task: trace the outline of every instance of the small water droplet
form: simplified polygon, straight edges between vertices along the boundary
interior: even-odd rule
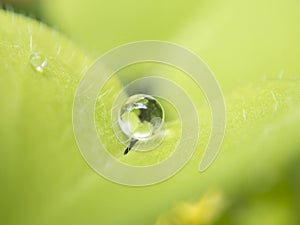
[[[48,61],[46,57],[41,54],[36,52],[37,53],[33,53],[30,57],[30,62],[34,69],[39,72],[43,72],[45,67],[46,67]]]
[[[138,94],[130,97],[128,99],[123,105],[119,113],[119,124],[123,132],[129,137],[133,139],[141,140],[145,140],[154,136],[160,130],[163,125],[164,119],[164,114],[163,109],[160,103],[154,97],[147,95],[142,94]]]

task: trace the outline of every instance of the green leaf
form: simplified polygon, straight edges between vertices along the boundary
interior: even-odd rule
[[[176,42],[188,47],[203,57],[213,70],[226,94],[228,115],[226,136],[220,154],[214,164],[204,173],[198,173],[198,164],[209,136],[210,126],[208,109],[198,106],[201,122],[201,138],[196,152],[192,160],[179,174],[162,184],[141,188],[124,187],[110,182],[100,177],[89,168],[77,149],[72,130],[71,112],[74,93],[80,78],[90,61],[78,48],[55,32],[31,20],[1,11],[0,44],[0,100],[1,104],[0,119],[3,128],[0,132],[1,166],[1,218],[5,224],[154,224],[160,214],[179,201],[192,201],[199,198],[210,188],[217,187],[234,203],[243,200],[252,201],[250,209],[255,209],[257,198],[263,206],[272,201],[268,199],[263,201],[258,197],[262,191],[278,187],[289,198],[296,196],[299,185],[290,174],[291,168],[299,169],[294,158],[299,157],[300,94],[299,79],[300,69],[297,60],[300,51],[299,40],[297,1],[286,2],[253,2],[245,4],[237,1],[205,3],[205,8],[199,0],[184,6],[178,2],[156,3],[147,5],[131,3],[116,10],[114,16],[115,3],[84,3],[76,5],[67,1],[55,1],[47,10],[57,25],[94,55],[99,54],[121,43],[143,39],[165,39]],[[30,57],[35,50],[49,59],[43,73],[37,72],[30,63]],[[286,218],[293,219],[298,211],[291,207],[298,198],[283,203]],[[238,216],[249,218],[251,213],[232,211]],[[154,17],[158,4],[164,5]],[[275,204],[274,210],[282,209]],[[111,85],[119,85],[114,80]],[[273,214],[271,209],[266,215]],[[100,120],[96,126],[102,126]]]

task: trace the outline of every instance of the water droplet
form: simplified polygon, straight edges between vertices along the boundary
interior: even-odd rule
[[[130,97],[128,99],[124,104],[121,109],[119,113],[119,124],[123,132],[130,138],[140,140],[144,140],[153,137],[160,130],[163,125],[164,119],[164,114],[163,109],[160,103],[156,99],[151,96],[142,94],[138,94]]]
[[[39,53],[33,53],[30,57],[30,62],[34,69],[39,72],[43,72],[45,67],[46,67],[48,61],[46,57]]]

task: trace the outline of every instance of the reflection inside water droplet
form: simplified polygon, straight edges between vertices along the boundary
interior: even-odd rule
[[[46,67],[48,61],[46,57],[41,54],[36,52],[37,53],[33,53],[30,57],[30,62],[34,69],[39,72],[43,72],[45,67]]]
[[[148,95],[138,94],[139,95],[134,95],[128,98],[128,99],[123,105],[119,113],[119,124],[123,132],[130,138],[140,140],[144,140],[153,137],[160,130],[163,125],[164,119],[164,114],[163,109],[160,103],[153,97]]]

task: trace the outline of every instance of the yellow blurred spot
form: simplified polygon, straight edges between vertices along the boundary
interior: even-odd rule
[[[196,203],[181,203],[176,206],[171,212],[166,215],[163,215],[159,217],[155,225],[208,225],[213,223],[218,217],[225,207],[225,200],[223,194],[220,192],[209,192]]]

